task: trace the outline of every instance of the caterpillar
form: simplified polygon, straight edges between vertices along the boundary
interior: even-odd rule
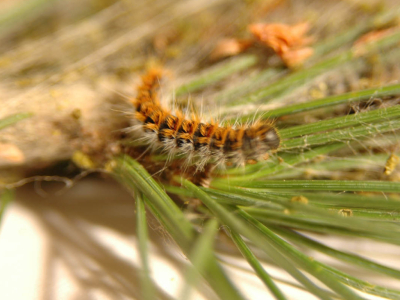
[[[278,148],[280,144],[279,134],[272,121],[256,121],[250,125],[228,126],[221,126],[216,122],[202,122],[199,117],[194,114],[189,118],[180,111],[172,113],[160,105],[158,94],[163,71],[157,69],[151,69],[142,78],[142,84],[138,87],[136,98],[131,101],[135,109],[131,131],[138,131],[141,140],[154,149],[160,149],[171,157],[175,155],[186,155],[185,165],[195,164],[197,171],[202,171],[206,165],[212,163],[215,167],[229,165],[243,165],[247,162],[259,160],[268,157],[267,152]]]

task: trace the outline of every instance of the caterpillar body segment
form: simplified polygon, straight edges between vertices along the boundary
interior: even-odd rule
[[[246,161],[262,159],[268,151],[277,149],[280,144],[279,134],[271,121],[257,121],[250,125],[234,126],[221,126],[216,122],[201,122],[199,116],[193,115],[189,118],[179,111],[172,113],[161,106],[159,101],[157,92],[159,88],[162,72],[158,70],[152,70],[142,77],[142,83],[138,88],[137,97],[132,102],[136,110],[133,123],[137,124],[131,127],[137,131],[140,138],[153,149],[159,149],[163,152],[167,153],[170,158],[176,155],[186,155],[186,165],[195,163],[197,171],[202,171],[207,164],[212,164],[216,166],[233,165],[244,165]]]

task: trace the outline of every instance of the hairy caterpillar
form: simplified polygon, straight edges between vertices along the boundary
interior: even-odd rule
[[[226,165],[242,165],[247,161],[253,161],[266,157],[267,152],[279,148],[280,140],[278,132],[271,121],[257,121],[250,125],[230,126],[220,126],[215,122],[202,122],[198,116],[194,115],[190,118],[184,117],[183,113],[178,111],[173,114],[161,107],[158,97],[159,82],[162,75],[162,70],[153,69],[142,77],[142,83],[138,88],[137,97],[131,101],[136,109],[133,120],[136,124],[131,127],[132,131],[140,130],[140,139],[154,149],[160,149],[171,157],[175,154],[186,155],[186,165],[194,163],[197,171],[202,171],[205,165],[211,163],[217,166]]]

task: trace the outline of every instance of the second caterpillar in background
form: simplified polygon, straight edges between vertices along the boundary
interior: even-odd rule
[[[244,165],[246,161],[265,159],[267,152],[278,148],[280,144],[280,138],[277,130],[271,121],[257,121],[250,125],[230,126],[220,126],[215,122],[202,122],[199,117],[194,115],[190,118],[185,118],[182,112],[177,111],[173,114],[161,106],[158,97],[158,92],[162,71],[154,68],[142,77],[142,83],[138,88],[137,97],[131,101],[136,109],[132,123],[131,131],[135,131],[141,140],[154,149],[159,149],[170,157],[174,155],[186,155],[186,165],[195,164],[197,171],[202,171],[207,164],[212,164],[216,167],[227,165]]]

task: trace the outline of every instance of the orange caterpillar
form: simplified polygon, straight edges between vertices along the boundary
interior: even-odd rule
[[[226,126],[220,127],[216,122],[202,123],[198,117],[194,116],[190,119],[185,118],[181,112],[177,112],[173,115],[160,105],[157,93],[162,72],[154,68],[142,77],[142,83],[138,89],[138,95],[132,102],[136,109],[134,120],[137,124],[130,129],[135,130],[139,129],[141,138],[150,146],[155,149],[159,148],[171,156],[175,154],[183,154],[187,156],[187,164],[194,162],[198,171],[203,170],[206,164],[212,163],[216,166],[227,164],[242,165],[247,161],[263,159],[268,151],[277,149],[281,143],[278,132],[271,122],[265,121],[258,121],[249,126]]]

